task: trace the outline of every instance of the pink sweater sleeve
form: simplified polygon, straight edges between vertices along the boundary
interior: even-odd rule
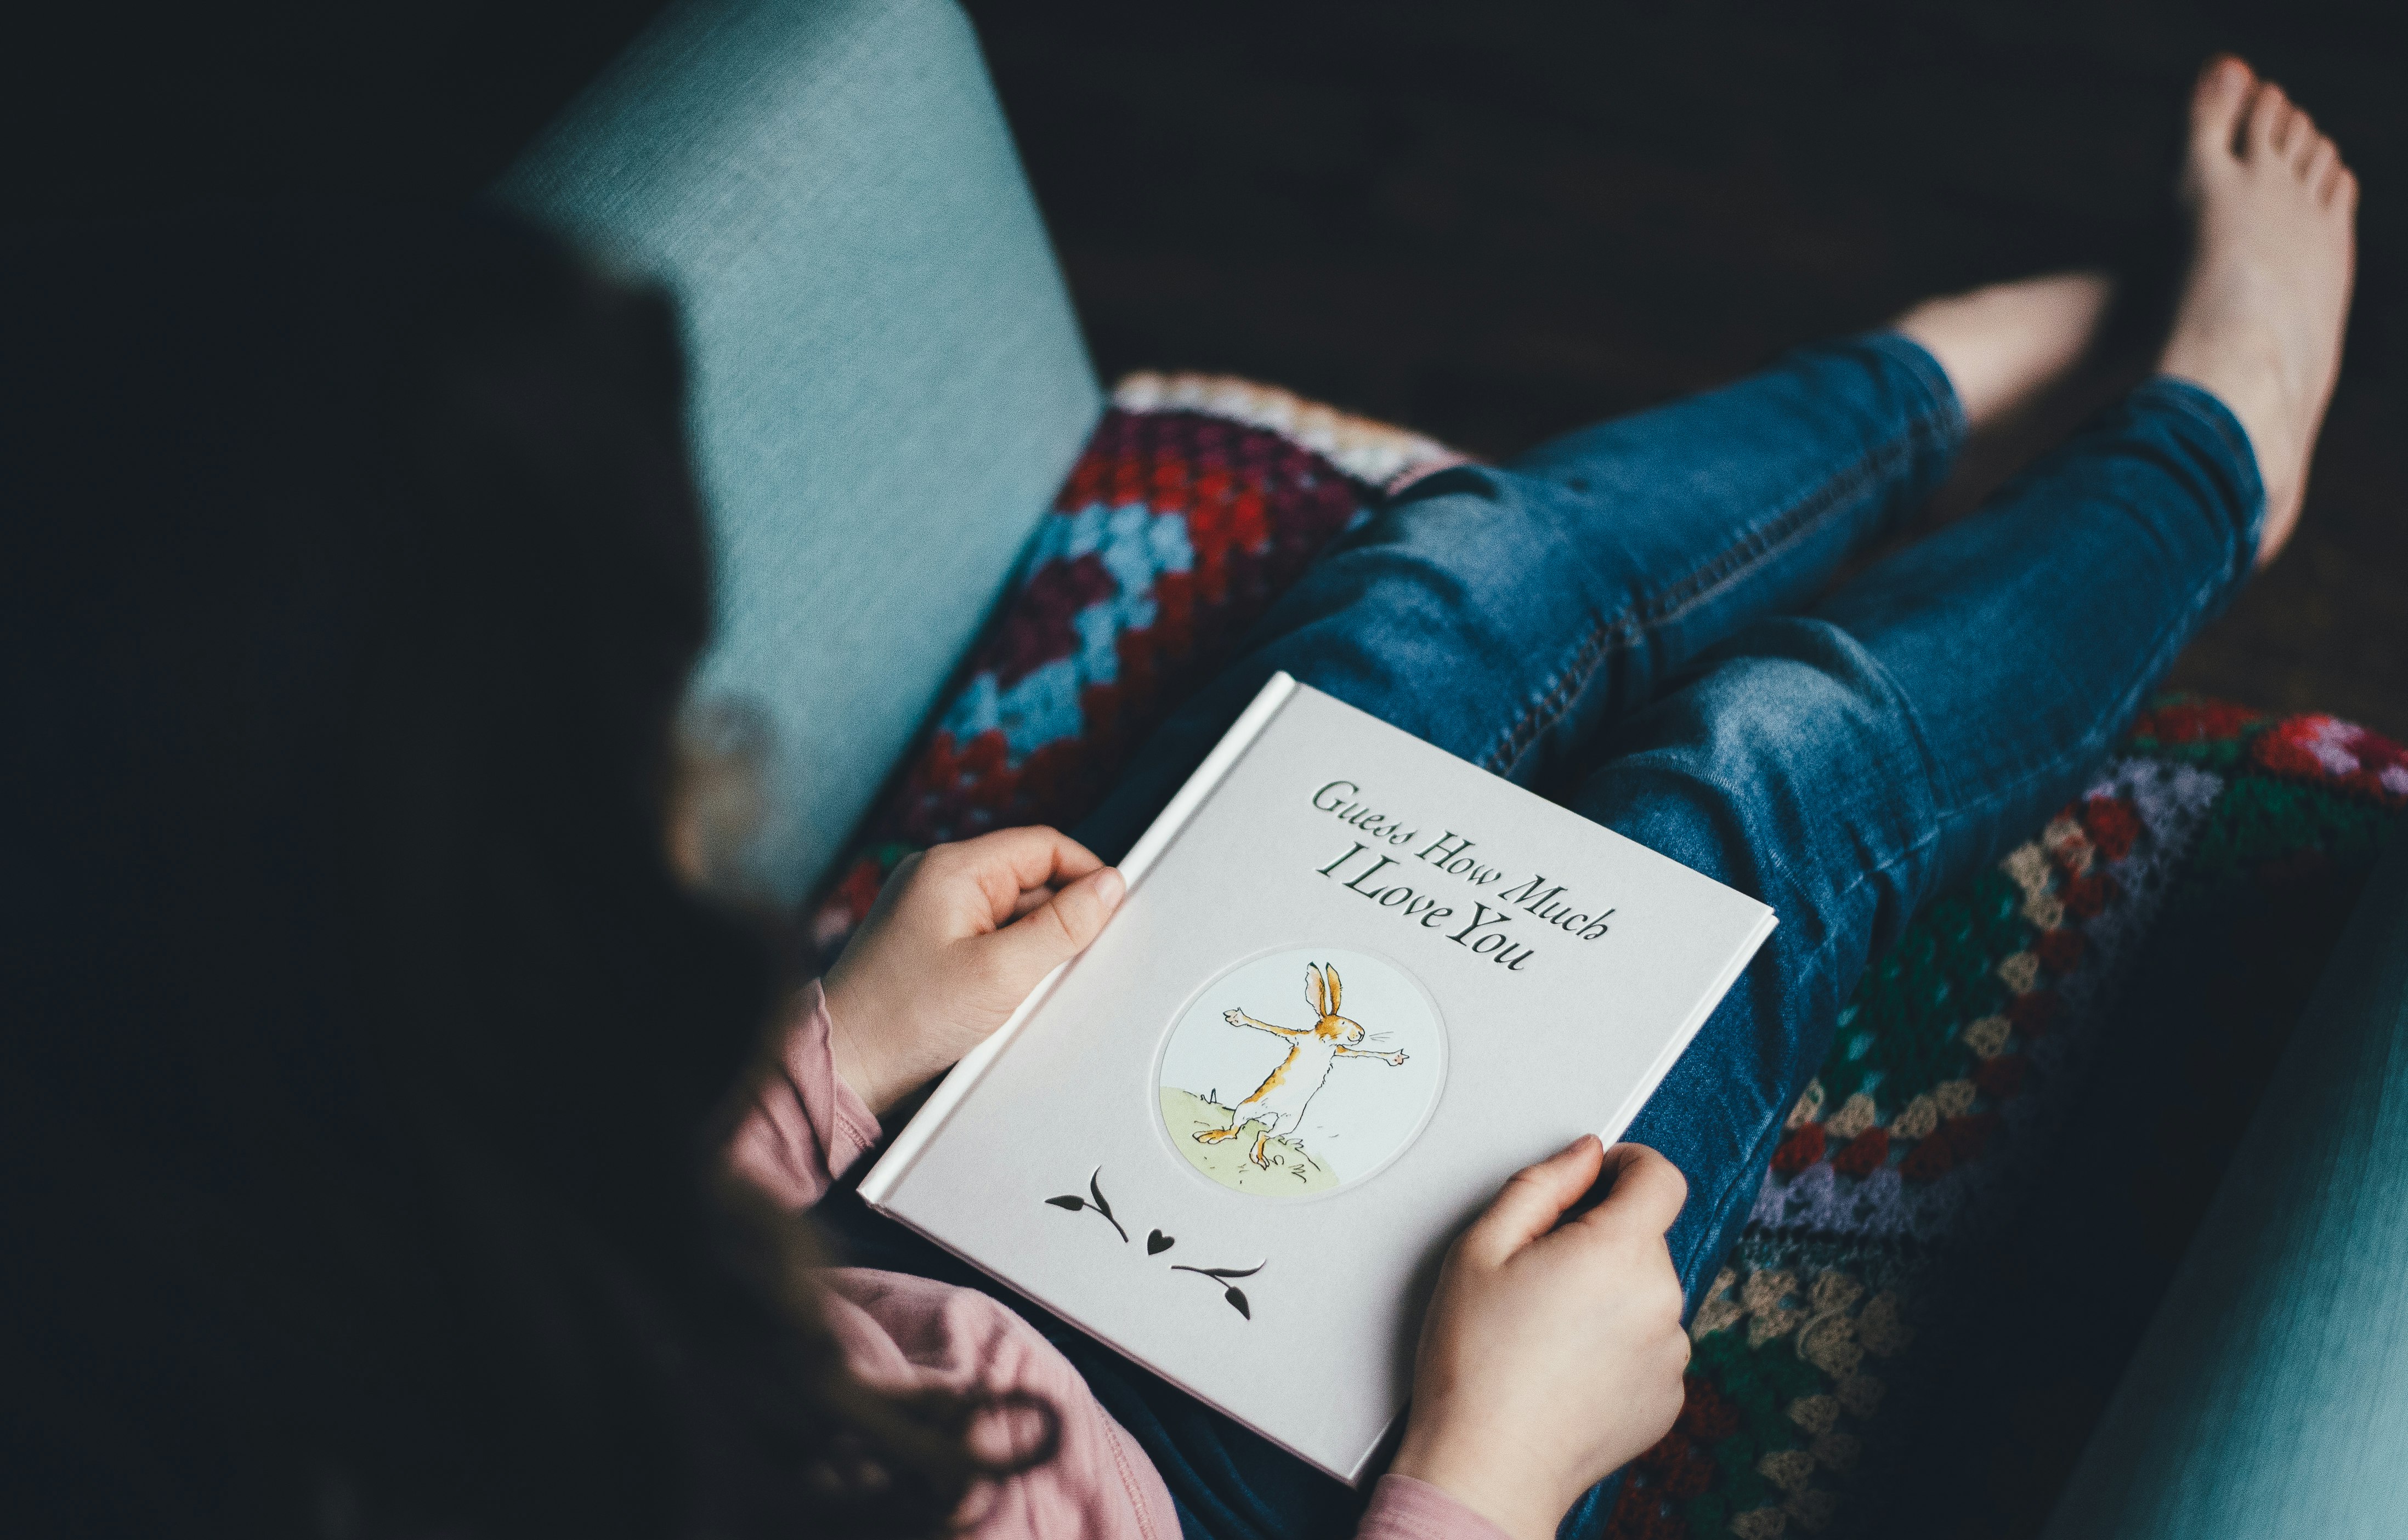
[[[1506,1532],[1440,1488],[1410,1476],[1391,1475],[1382,1476],[1356,1532],[1356,1540],[1511,1540]]]
[[[815,980],[796,997],[769,1072],[763,1078],[728,1147],[729,1166],[787,1208],[798,1211],[813,1205],[882,1136],[879,1121],[834,1067],[830,1034],[832,1028],[821,985]]]
[[[1035,1389],[1063,1413],[1063,1448],[1055,1462],[1009,1482],[968,1524],[978,1540],[1016,1540],[1075,1535],[1109,1540],[1174,1540],[1178,1524],[1169,1494],[1136,1444],[1086,1391],[1067,1360],[1010,1312],[976,1292],[891,1275],[843,1269],[828,1273],[830,1326],[858,1373],[874,1382],[946,1384]],[[769,1070],[763,1077],[729,1144],[729,1166],[783,1205],[796,1211],[814,1205],[881,1137],[879,1121],[834,1069],[830,1021],[821,986],[815,981],[796,997]],[[1381,1479],[1357,1532],[1357,1540],[1509,1540],[1502,1531],[1435,1486],[1393,1474]]]

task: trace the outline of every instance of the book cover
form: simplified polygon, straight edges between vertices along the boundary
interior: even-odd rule
[[[1274,677],[1122,864],[1129,891],[1103,934],[951,1074],[862,1182],[867,1202],[1340,1479],[1359,1482],[1405,1402],[1419,1317],[1445,1248],[1513,1171],[1590,1131],[1616,1140],[1774,925],[1767,906],[1283,675]]]

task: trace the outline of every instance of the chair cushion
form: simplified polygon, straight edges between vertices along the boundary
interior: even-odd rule
[[[2047,1540],[2243,1540],[2270,1534],[2400,1535],[2408,1525],[2408,1297],[2400,1285],[2408,1265],[2408,841],[2393,840],[2372,877],[2236,1150],[2229,1171],[2047,1531]],[[2345,736],[2323,732],[2282,747],[2320,756],[2333,749],[2359,763],[2354,773],[2408,789],[2408,763],[2371,763]]]
[[[719,631],[695,683],[706,719],[753,723],[765,735],[766,821],[747,856],[755,884],[790,898],[812,885],[926,715],[996,598],[1102,406],[1074,317],[967,20],[949,0],[688,0],[668,9],[536,143],[495,190],[503,200],[675,290],[688,332],[693,435],[718,548]]]

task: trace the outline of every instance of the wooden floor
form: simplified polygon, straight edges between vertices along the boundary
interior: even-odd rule
[[[1136,7],[1088,0],[973,0],[973,11],[1102,371],[1163,366],[1234,370],[1413,426],[1488,455],[1738,375],[1795,342],[1877,322],[1918,295],[2061,264],[2112,262],[2135,274],[2134,328],[2144,332],[2179,246],[2167,206],[2182,93],[2207,50],[2230,46],[2265,64],[2335,133],[2365,181],[2362,272],[2344,380],[2319,455],[2301,534],[2286,555],[2183,657],[2173,681],[2272,708],[2327,708],[2408,739],[2408,319],[2400,309],[2408,126],[2386,6],[2322,3],[2248,20],[2235,7],[2126,0],[2075,7],[1723,0],[1676,7],[1367,0]]]

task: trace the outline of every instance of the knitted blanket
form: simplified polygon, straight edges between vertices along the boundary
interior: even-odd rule
[[[1610,1509],[1575,1515],[1575,1533],[1629,1539],[1865,1534],[1891,1528],[1976,1540],[2035,1533],[2142,1331],[2362,877],[2408,803],[2408,752],[2329,716],[2272,718],[2215,701],[2172,698],[2144,714],[2092,789],[1988,872],[1922,912],[1842,1009],[1830,1056],[1792,1114],[1746,1228],[1696,1317],[1687,1404],[1674,1431],[1639,1461]],[[884,873],[911,849],[1016,823],[1076,821],[1124,759],[1323,547],[1369,516],[1380,490],[1459,458],[1435,443],[1240,380],[1143,375],[1126,379],[1035,540],[1025,572],[813,920],[814,940],[831,952],[866,914]]]
[[[2381,736],[2327,716],[2269,717],[2221,702],[2175,697],[2144,713],[2091,790],[1987,873],[1923,911],[1842,1010],[1833,1048],[1790,1118],[1745,1230],[1695,1319],[1687,1403],[1675,1431],[1640,1461],[1603,1532],[1615,1537],[1903,1533],[1971,1539],[2036,1534],[2147,1322],[2362,879],[2408,804],[2408,753]]]

